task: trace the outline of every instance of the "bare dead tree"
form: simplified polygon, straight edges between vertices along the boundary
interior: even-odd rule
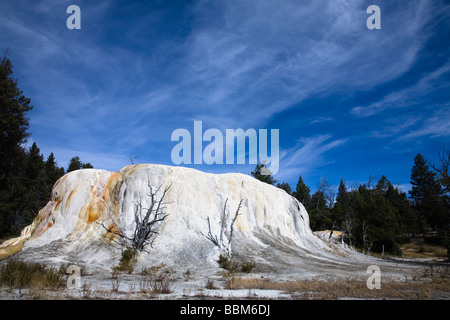
[[[136,252],[146,251],[145,249],[149,244],[151,247],[158,233],[158,228],[161,222],[167,218],[168,214],[165,213],[165,204],[164,199],[167,192],[171,186],[166,187],[159,198],[156,197],[162,186],[162,184],[154,190],[150,183],[147,183],[151,193],[147,195],[150,197],[150,203],[148,208],[144,208],[140,199],[136,204],[134,209],[135,227],[132,237],[126,235],[122,228],[115,220],[106,204],[108,218],[113,224],[115,228],[110,227],[110,228],[105,227],[103,223],[101,224],[107,232],[119,237],[119,242],[114,240],[117,243],[123,247],[130,247]]]
[[[149,208],[143,208],[140,200],[135,206],[135,221],[136,225],[132,241],[134,246],[138,252],[142,251],[146,245],[150,244],[151,247],[155,238],[158,233],[157,228],[158,223],[163,221],[168,216],[165,212],[165,207],[164,198],[171,185],[165,188],[162,195],[158,200],[156,196],[162,186],[161,184],[154,192],[152,186],[148,182],[148,186],[150,189],[150,200],[151,200]]]
[[[226,229],[227,222],[229,214],[228,213],[227,214],[226,207],[228,201],[228,197],[225,202],[221,217],[220,226],[221,224],[220,237],[220,243],[221,245],[224,243],[223,240],[223,236]]]
[[[221,243],[217,238],[217,236],[215,236],[211,233],[211,229],[210,220],[208,216],[206,219],[208,223],[208,234],[205,236],[201,231],[199,232],[214,244],[220,248],[221,247]]]
[[[129,156],[131,163],[133,166],[135,164],[134,161],[137,157],[135,156],[131,157],[133,156]]]
[[[369,253],[372,246],[372,241],[369,242],[369,237],[368,232],[369,226],[367,225],[365,219],[362,223],[362,232],[363,250],[363,254],[367,254]]]
[[[224,253],[229,257],[231,256],[231,242],[233,238],[234,226],[237,218],[240,214],[239,212],[242,205],[243,199],[240,200],[238,207],[230,224],[230,229],[228,238],[225,243],[224,237],[227,227],[227,223],[229,216],[226,209],[227,205],[228,199],[226,199],[223,210],[221,214],[220,227],[220,231],[219,238],[215,235],[212,234],[211,230],[211,226],[209,217],[207,217],[208,227],[208,234],[204,235],[200,230],[200,234],[204,236],[220,249]]]
[[[440,164],[436,165],[432,163],[429,163],[432,168],[436,171],[437,175],[437,181],[441,184],[442,188],[442,198],[447,205],[449,204],[450,192],[450,150],[443,149],[443,151],[438,153]]]
[[[346,233],[349,243],[349,245],[352,249],[353,247],[354,242],[353,235],[353,221],[349,214],[347,212],[346,216],[345,223],[344,229],[345,228],[343,233],[342,234],[342,238]],[[341,240],[343,243],[343,238]]]
[[[239,203],[238,207],[236,211],[233,219],[230,226],[230,234],[228,244],[228,246],[229,248],[232,240],[234,229],[234,225],[237,218],[240,214],[239,215],[239,210],[240,210],[243,200],[242,198]]]

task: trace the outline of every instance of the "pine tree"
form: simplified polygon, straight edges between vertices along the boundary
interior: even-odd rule
[[[53,153],[51,153],[46,160],[44,165],[44,169],[46,181],[46,195],[47,193],[49,200],[50,198],[52,189],[56,181],[65,174],[65,171],[63,167],[58,167]]]
[[[25,199],[26,199],[21,207],[21,218],[23,221],[23,226],[17,225],[21,229],[31,222],[34,217],[44,205],[48,202],[49,198],[46,191],[46,179],[44,169],[44,158],[35,142],[34,142],[27,152],[27,155],[25,163],[25,174],[23,180],[28,191],[24,195]]]
[[[293,193],[292,192],[291,188],[289,184],[285,182],[281,183],[282,184],[278,183],[277,186],[277,187],[284,190],[289,194]]]
[[[29,121],[25,114],[33,108],[30,103],[30,99],[25,97],[22,91],[18,88],[17,81],[12,78],[12,62],[7,58],[7,51],[4,55],[0,65],[0,237],[15,232],[14,227],[16,221],[20,214],[18,207],[23,201],[21,194],[26,191],[26,187],[23,185],[24,163],[26,157],[24,149],[21,146],[29,135],[28,131]]]
[[[296,190],[292,193],[293,196],[307,208],[309,207],[311,197],[310,194],[310,189],[304,182],[301,176],[299,176],[298,182],[296,186]]]
[[[20,144],[24,143],[29,135],[27,131],[29,126],[29,121],[26,117],[26,113],[33,108],[30,104],[30,100],[24,96],[22,91],[18,88],[16,80],[11,77],[12,73],[12,63],[7,57],[7,52],[6,52],[0,65],[0,156],[0,181],[5,182],[14,172],[17,164],[16,160],[24,154]]]
[[[341,179],[338,189],[338,192],[336,198],[336,202],[333,207],[333,216],[336,226],[340,226],[344,230],[346,229],[345,222],[350,218],[349,203],[349,196],[344,181]]]
[[[266,167],[265,163],[261,163],[263,164],[257,164],[254,171],[251,172],[251,175],[255,178],[263,182],[273,185],[278,181],[274,179],[272,174],[268,168]]]
[[[346,185],[342,178],[341,180],[338,188],[338,192],[336,198],[336,205],[340,206],[344,210],[348,203],[348,195]]]
[[[93,168],[92,164],[90,163],[85,163],[81,162],[79,157],[77,155],[70,160],[68,167],[67,172],[69,172],[82,169]]]
[[[420,153],[414,158],[414,165],[411,171],[411,182],[412,188],[410,192],[409,191],[414,206],[418,212],[422,230],[423,232],[426,227],[430,227],[434,230],[439,229],[442,225],[442,223],[446,224],[446,215],[442,200],[440,197],[442,190],[440,185],[437,181],[435,173],[429,169],[426,161]]]

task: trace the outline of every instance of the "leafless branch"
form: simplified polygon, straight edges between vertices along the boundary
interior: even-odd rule
[[[167,192],[170,188],[172,184],[165,188],[158,200],[157,195],[161,188],[162,184],[154,190],[150,183],[147,183],[151,193],[149,194],[150,200],[149,208],[144,208],[140,199],[136,204],[134,208],[135,228],[133,233],[133,237],[126,236],[121,227],[115,220],[111,214],[108,206],[105,204],[107,214],[109,219],[114,225],[116,230],[111,230],[111,228],[107,228],[102,224],[103,228],[108,232],[118,236],[126,242],[122,246],[132,247],[135,251],[139,252],[143,251],[148,252],[145,248],[149,245],[152,246],[158,231],[159,223],[165,220],[168,215],[165,211],[165,204],[164,200]]]
[[[234,228],[234,224],[237,218],[240,214],[239,212],[243,201],[243,199],[241,199],[239,203],[238,207],[235,213],[235,215],[231,223],[230,228],[230,234],[228,244],[228,248],[230,245],[232,240]]]
[[[207,217],[208,227],[208,234],[205,236],[200,230],[200,234],[204,236],[212,242],[217,246],[220,247],[220,243],[216,236],[213,235],[211,231],[211,228],[210,221],[209,217]]]
[[[223,210],[221,214],[220,227],[220,231],[219,238],[215,235],[212,234],[211,229],[210,220],[207,216],[208,228],[208,234],[205,236],[201,231],[200,234],[204,236],[209,240],[228,256],[230,256],[231,252],[230,248],[234,230],[234,224],[237,218],[241,214],[239,213],[243,200],[241,199],[237,209],[233,218],[230,225],[230,230],[226,245],[224,240],[224,236],[227,226],[227,222],[229,215],[226,210],[228,199],[225,202]]]

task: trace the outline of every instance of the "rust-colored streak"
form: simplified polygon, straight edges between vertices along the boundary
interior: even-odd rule
[[[48,205],[40,211],[38,217],[34,218],[37,225],[36,229],[32,232],[32,238],[36,238],[40,236],[46,231],[53,226],[53,222],[52,211],[53,203],[51,203]]]
[[[66,201],[66,210],[70,202],[71,198],[77,191],[77,187],[75,187],[70,193]]]
[[[58,197],[56,203],[54,210],[56,210],[54,211],[58,210],[61,204],[61,202],[62,202],[60,197]]]
[[[106,230],[103,236],[106,240],[113,241],[116,237],[117,234],[119,234],[119,231],[112,221],[106,228]]]
[[[86,211],[87,221],[88,225],[99,218],[98,206],[97,206],[90,204],[89,205]]]
[[[243,231],[243,226],[242,228],[240,216],[238,216],[236,220],[236,224],[237,228],[241,231]]]

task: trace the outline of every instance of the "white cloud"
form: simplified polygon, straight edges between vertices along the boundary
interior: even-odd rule
[[[163,146],[157,153],[170,155],[170,130],[191,125],[193,120],[202,120],[206,126],[223,130],[227,128],[263,128],[278,113],[286,110],[317,94],[326,96],[342,89],[344,93],[371,89],[404,74],[416,60],[419,51],[428,38],[425,26],[430,20],[433,5],[429,0],[411,1],[407,4],[394,5],[396,9],[383,11],[383,29],[378,32],[369,32],[365,26],[367,6],[359,0],[307,1],[199,1],[194,9],[187,9],[186,32],[181,35],[168,33],[170,39],[155,37],[152,30],[142,30],[142,24],[149,17],[153,23],[162,22],[147,12],[138,18],[130,16],[129,25],[118,25],[109,15],[115,11],[105,10],[113,2],[101,1],[82,9],[93,22],[89,30],[87,15],[79,33],[66,33],[64,21],[62,29],[54,26],[55,21],[37,22],[34,17],[19,12],[6,19],[0,15],[0,43],[10,41],[19,51],[25,65],[22,69],[29,88],[34,88],[33,103],[37,102],[32,119],[33,129],[53,134],[54,150],[63,142],[77,150],[110,150],[100,155],[119,163],[128,157],[111,155],[115,151],[146,157],[135,150],[138,146],[143,154],[147,144]],[[346,142],[342,139],[311,133],[312,137],[298,140],[296,146],[286,151],[280,162],[280,174],[298,174],[298,169],[311,170],[326,163],[324,154]],[[373,105],[361,106],[353,112],[359,116],[381,112],[388,105],[406,105],[415,89],[426,90],[437,87],[438,73],[427,76],[414,87],[389,94]],[[435,123],[425,123],[422,131],[410,132],[408,136],[421,135],[437,135],[429,129],[433,124],[444,133],[448,128],[443,124],[437,127]],[[332,121],[339,118],[334,114],[318,115],[309,124]],[[40,5],[42,12],[54,12],[48,5]],[[111,38],[123,36],[124,43],[114,43]],[[63,152],[62,159],[69,157],[69,152]],[[391,128],[392,135],[401,133]],[[118,34],[107,34],[114,29]]]
[[[212,113],[234,122],[230,126],[254,127],[270,118],[275,114],[300,103],[304,98],[319,92],[331,93],[342,88],[349,90],[368,89],[397,77],[407,71],[416,58],[418,51],[424,42],[424,37],[417,37],[421,27],[429,20],[431,6],[425,1],[418,1],[407,6],[400,6],[383,14],[386,27],[390,27],[389,32],[370,33],[365,26],[366,12],[360,1],[315,1],[289,2],[258,1],[257,5],[252,1],[243,0],[238,2],[200,2],[194,12],[202,23],[196,24],[183,46],[187,53],[181,60],[180,78],[184,79],[181,88],[187,92],[181,96],[184,105],[195,107],[199,114]],[[216,20],[213,24],[202,16],[210,14],[211,7],[215,9]],[[417,23],[411,24],[409,19],[417,19]]]
[[[310,124],[315,124],[320,123],[333,121],[334,120],[333,117],[319,117],[315,119],[310,122]]]
[[[285,179],[290,178],[294,174],[298,175],[300,171],[303,174],[307,173],[314,169],[329,163],[329,161],[325,160],[325,153],[342,145],[348,141],[344,139],[331,140],[332,136],[327,134],[325,135],[320,135],[312,137],[298,139],[297,145],[290,149],[282,151],[280,155],[280,163],[279,176]]]
[[[450,105],[447,105],[436,111],[432,114],[434,115],[429,118],[424,120],[422,124],[419,128],[412,130],[405,134],[400,136],[396,141],[401,141],[415,139],[427,136],[431,138],[444,137],[450,137]]]
[[[50,152],[53,152],[58,162],[58,165],[63,167],[67,169],[69,162],[73,157],[78,156],[83,163],[90,163],[97,169],[101,169],[110,171],[115,172],[119,170],[123,167],[131,164],[130,156],[127,156],[113,152],[103,152],[96,150],[89,150],[83,149],[77,150],[66,148],[59,148],[51,147],[49,151],[43,150],[43,154],[50,154]]]
[[[403,88],[397,91],[390,92],[380,101],[373,103],[368,106],[362,106],[354,107],[351,112],[358,117],[365,117],[377,114],[387,109],[407,107],[417,104],[423,97],[427,97],[435,91],[450,86],[448,82],[441,82],[441,77],[450,72],[450,63],[447,64],[432,72],[424,76],[415,84],[409,87]]]

